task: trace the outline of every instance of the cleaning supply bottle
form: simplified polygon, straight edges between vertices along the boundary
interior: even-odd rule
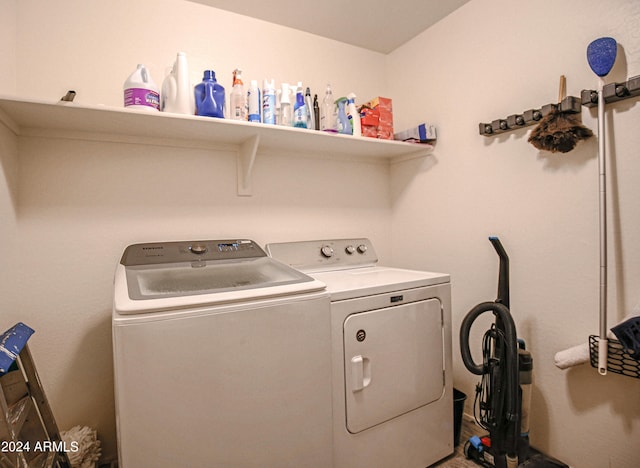
[[[216,80],[214,70],[205,70],[202,82],[195,87],[194,92],[196,107],[196,115],[221,118],[224,118],[225,98],[225,89]]]
[[[313,111],[313,106],[311,98],[310,88],[306,86],[305,97],[305,104],[307,116],[307,128],[311,129],[315,129],[315,119]]]
[[[337,121],[336,104],[334,101],[330,84],[327,84],[325,93],[320,110],[320,131],[337,132]]]
[[[257,80],[251,80],[250,85],[248,92],[247,98],[248,104],[248,120],[251,122],[261,122],[261,107],[260,90],[258,87]]]
[[[307,112],[302,88],[299,82],[300,86],[297,88],[296,95],[296,100],[294,105],[293,122],[293,126],[299,128],[307,128]]]
[[[275,114],[276,96],[275,83],[273,79],[269,81],[265,79],[263,82],[263,86],[262,107],[263,123],[268,124],[275,125]]]
[[[234,120],[247,120],[246,113],[247,110],[246,101],[247,96],[244,90],[243,82],[241,77],[242,71],[241,69],[235,69],[233,73],[233,79],[232,90],[230,94],[230,113],[229,117]]]
[[[338,108],[337,119],[337,132],[341,134],[345,134],[352,135],[352,129],[348,118],[346,112],[345,108],[348,101],[346,97],[342,97],[335,101]]]
[[[347,96],[347,114],[352,130],[352,134],[355,136],[362,136],[361,128],[361,124],[360,115],[356,107],[355,102],[356,95],[353,93],[349,93]]]
[[[161,111],[168,112],[193,115],[195,108],[194,98],[189,79],[188,67],[186,53],[179,52],[172,68],[162,85],[162,102]]]
[[[143,64],[138,64],[136,69],[128,78],[125,82],[123,87],[124,95],[124,107],[129,108],[156,111],[160,110],[160,97],[159,90],[146,68]]]
[[[315,122],[314,128],[315,130],[319,130],[320,122],[320,111],[317,94],[314,94],[313,102],[313,106],[314,124]]]
[[[276,92],[276,96],[275,117],[275,124],[280,126],[281,122],[281,90],[277,88]]]
[[[280,107],[280,125],[285,126],[292,126],[292,111],[290,99],[290,94],[289,87],[288,83],[282,83],[281,88]]]

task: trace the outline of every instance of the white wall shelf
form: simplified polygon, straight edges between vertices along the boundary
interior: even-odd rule
[[[256,155],[259,150],[279,151],[288,153],[344,155],[348,157],[367,160],[400,161],[424,156],[433,151],[433,146],[429,145],[333,134],[309,130],[213,118],[155,112],[149,112],[105,106],[89,106],[73,103],[51,103],[8,97],[0,97],[0,120],[17,135],[32,136],[67,137],[100,141],[120,141],[182,147],[201,147],[237,151],[238,195],[247,196],[252,194],[252,176]]]

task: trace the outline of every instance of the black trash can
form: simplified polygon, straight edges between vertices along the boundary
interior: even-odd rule
[[[466,394],[454,388],[453,391],[453,404],[454,438],[454,447],[459,446],[460,439],[460,435],[465,401],[467,397]]]

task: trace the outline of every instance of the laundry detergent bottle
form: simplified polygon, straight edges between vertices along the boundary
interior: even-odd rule
[[[160,108],[160,97],[159,90],[144,65],[138,64],[136,69],[128,78],[125,82],[123,87],[124,95],[124,105],[126,108],[137,109],[152,111],[158,111]]]
[[[162,111],[183,114],[194,115],[194,100],[189,77],[187,58],[185,53],[179,52],[171,70],[163,82],[162,91]]]
[[[215,72],[212,70],[205,70],[202,82],[195,87],[194,93],[196,108],[196,115],[211,117],[224,118],[225,102],[225,91],[223,86],[216,81]]]

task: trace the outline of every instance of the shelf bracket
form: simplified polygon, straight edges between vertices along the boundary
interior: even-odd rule
[[[260,135],[255,135],[243,142],[240,146],[237,156],[237,192],[238,196],[252,196],[252,173],[260,138]]]

